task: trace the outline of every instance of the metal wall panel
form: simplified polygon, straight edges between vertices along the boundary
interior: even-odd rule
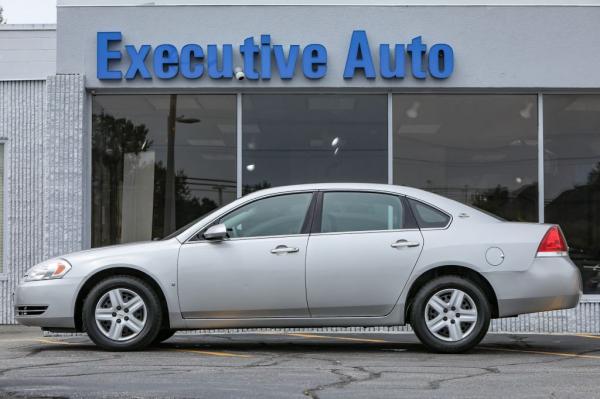
[[[84,241],[84,189],[87,185],[84,181],[84,157],[86,145],[84,144],[83,119],[85,99],[84,80],[81,75],[53,75],[47,79],[47,107],[46,124],[44,133],[43,172],[44,189],[43,194],[43,232],[43,257],[48,258],[82,249]]]
[[[33,25],[22,25],[9,24],[0,26],[0,80],[44,80],[47,76],[56,74],[56,26],[39,24]]]
[[[43,235],[42,223],[43,219],[43,176],[42,159],[46,94],[46,81],[6,81],[0,83],[0,138],[6,139],[5,146],[5,156],[7,160],[6,174],[4,231],[7,237],[4,260],[4,272],[0,278],[0,324],[14,323],[13,316],[12,293],[16,284],[27,268],[43,259],[42,249]]]

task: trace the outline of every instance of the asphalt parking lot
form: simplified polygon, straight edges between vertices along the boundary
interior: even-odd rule
[[[143,352],[121,353],[104,352],[95,348],[85,336],[65,337],[43,337],[39,329],[7,326],[0,328],[0,396],[12,398],[131,398],[173,397],[178,398],[441,398],[521,397],[526,398],[600,398],[600,336],[580,335],[511,335],[491,334],[471,353],[459,355],[442,355],[425,352],[412,334],[369,334],[275,333],[220,335],[177,335],[160,346]]]

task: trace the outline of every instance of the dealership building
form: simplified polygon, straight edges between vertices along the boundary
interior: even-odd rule
[[[76,250],[162,237],[202,215],[249,192],[266,187],[313,182],[364,182],[398,184],[425,189],[475,206],[511,221],[560,223],[570,246],[570,256],[582,272],[584,293],[578,308],[493,321],[492,330],[520,332],[600,332],[600,32],[600,5],[550,4],[503,5],[499,2],[427,5],[392,1],[275,2],[239,1],[225,5],[193,4],[201,1],[129,1],[58,0],[57,25],[0,25],[0,324],[14,323],[12,292],[27,268],[44,259]]]

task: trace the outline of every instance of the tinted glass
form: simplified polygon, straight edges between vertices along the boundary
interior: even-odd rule
[[[570,248],[570,257],[582,271],[584,294],[600,294],[600,227],[600,95],[544,95],[544,134],[545,190],[545,221],[560,224]]]
[[[235,141],[236,101],[233,95],[99,95],[93,97],[92,136],[92,247],[151,239],[168,235],[178,228],[216,208],[234,200],[236,196],[236,145]]]
[[[420,228],[441,228],[446,227],[450,220],[450,217],[446,214],[430,206],[415,200],[409,199],[410,204],[414,215]]]
[[[401,199],[397,196],[387,194],[352,192],[324,192],[321,225],[321,233],[336,232],[367,231],[386,230],[392,230],[404,228],[405,222],[404,212]]]
[[[301,193],[297,194],[284,195],[258,200],[236,210],[222,218],[220,222],[226,225],[229,231],[230,238],[251,237],[286,235],[300,234],[312,197],[312,193]]]
[[[538,221],[537,154],[537,97],[533,95],[523,95],[409,94],[393,96],[394,183],[425,189],[477,207],[509,220],[520,221]]]
[[[243,95],[243,189],[245,193],[262,188],[300,183],[357,181],[387,183],[387,99],[385,95],[269,94]]]

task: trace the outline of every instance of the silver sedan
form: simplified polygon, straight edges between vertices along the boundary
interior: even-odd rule
[[[568,248],[560,228],[556,225],[506,222],[471,207],[425,191],[399,186],[367,184],[317,184],[274,188],[252,193],[199,219],[161,240],[106,247],[73,253],[43,262],[29,269],[16,292],[15,310],[17,322],[53,331],[85,331],[96,344],[108,350],[135,350],[166,340],[177,330],[215,328],[366,326],[411,325],[419,339],[432,351],[459,352],[472,348],[485,336],[491,319],[577,306],[581,292],[580,274],[567,255]]]

